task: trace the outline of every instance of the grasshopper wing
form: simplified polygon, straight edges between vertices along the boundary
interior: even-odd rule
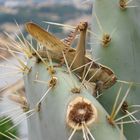
[[[60,40],[60,39],[51,34],[42,28],[38,25],[34,23],[30,22],[28,23],[26,23],[26,29],[28,33],[40,43],[49,50],[55,52],[61,52],[69,47],[69,46],[65,44],[61,41]]]

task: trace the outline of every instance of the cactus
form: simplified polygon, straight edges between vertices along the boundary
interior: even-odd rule
[[[85,55],[85,41],[87,29],[87,23],[82,21],[75,29],[72,36],[70,36],[63,42],[37,25],[33,23],[27,23],[26,26],[27,31],[39,42],[45,47],[37,46],[33,46],[30,41],[25,39],[26,38],[19,39],[20,43],[13,41],[14,47],[17,46],[17,50],[24,53],[27,63],[24,63],[13,51],[8,48],[9,52],[16,58],[19,63],[18,69],[23,75],[25,86],[26,99],[25,97],[12,95],[11,94],[10,99],[21,105],[24,112],[23,115],[26,115],[28,126],[28,130],[29,140],[43,140],[47,139],[52,140],[58,139],[56,140],[79,140],[83,139],[86,140],[93,139],[91,140],[111,139],[115,140],[122,139],[126,139],[123,133],[123,127],[119,128],[115,120],[111,120],[111,118],[102,105],[97,101],[95,96],[102,93],[116,83],[116,77],[113,71],[109,68],[105,66],[95,62],[91,59]],[[80,32],[80,37],[79,42],[76,49],[69,47],[74,39],[74,37]],[[116,111],[113,117],[118,114]],[[128,94],[129,90],[125,93]],[[12,128],[7,130],[11,130]]]
[[[92,95],[83,87],[78,94],[77,91],[77,87],[81,84],[78,80],[73,74],[71,76],[69,73],[65,72],[66,70],[64,67],[55,69],[56,73],[52,78],[47,71],[45,65],[40,62],[39,64],[32,60],[31,59],[27,66],[32,68],[31,72],[27,75],[24,76],[26,92],[27,96],[28,103],[30,104],[30,110],[35,109],[35,114],[29,118],[28,117],[28,122],[29,140],[36,140],[40,139],[41,140],[48,139],[52,140],[56,139],[60,140],[62,139],[71,140],[86,139],[88,138],[97,140],[100,139],[114,139],[118,140],[121,136],[121,131],[115,126],[110,125],[107,120],[106,116],[108,116],[104,109],[100,105]],[[38,80],[35,79],[37,72],[38,74]],[[82,113],[85,113],[83,117]],[[102,135],[100,134],[102,131]],[[83,125],[82,123],[83,120]],[[78,91],[79,92],[79,88]]]
[[[140,25],[138,19],[140,19],[140,8],[139,10],[140,2],[137,0],[130,1],[126,0],[95,0],[93,8],[92,21],[92,31],[94,32],[94,36],[92,36],[91,40],[93,44],[92,46],[93,50],[93,56],[97,58],[101,58],[100,63],[108,66],[113,69],[117,76],[118,80],[117,84],[108,90],[104,92],[103,96],[100,96],[99,101],[104,107],[107,111],[110,114],[113,105],[116,97],[116,90],[120,88],[120,83],[123,87],[120,99],[124,94],[126,89],[131,85],[130,92],[122,104],[122,113],[120,110],[120,116],[129,114],[127,118],[122,120],[122,124],[124,128],[124,134],[128,140],[138,140],[140,137],[139,128],[140,130],[139,119],[140,114],[139,111],[140,103],[139,99],[140,97],[139,90],[140,92],[139,85],[140,79],[139,75],[140,71],[140,64],[139,66],[140,58],[140,46],[139,48],[140,40]]]
[[[116,0],[109,1],[101,0],[96,0],[93,10],[93,32],[90,31],[94,37],[91,41],[93,41],[93,55],[95,58],[102,57],[101,64],[86,56],[86,32],[89,32],[87,22],[82,22],[74,28],[75,30],[63,41],[54,36],[37,25],[33,23],[27,23],[25,27],[28,33],[42,45],[36,46],[32,44],[32,40],[25,39],[22,34],[23,39],[19,38],[19,43],[12,40],[14,49],[23,53],[25,57],[26,63],[17,56],[13,50],[12,50],[6,45],[8,50],[12,56],[16,58],[19,63],[19,67],[16,67],[23,75],[25,87],[26,98],[18,95],[11,95],[10,99],[20,105],[24,112],[21,116],[26,115],[28,126],[28,140],[43,140],[47,139],[52,140],[91,140],[95,140],[110,139],[114,140],[139,139],[139,119],[138,121],[139,109],[138,91],[139,79],[138,75],[139,69],[138,60],[139,60],[137,47],[139,42],[138,38],[139,32],[135,30],[138,25],[135,14],[140,11],[135,7],[129,8],[128,4],[132,1],[120,0],[117,4]],[[76,49],[71,47],[71,45],[77,35],[79,33],[79,41]],[[127,70],[124,71],[124,64]],[[128,125],[123,125],[126,123],[131,123]],[[105,66],[106,65],[112,68],[111,69]],[[11,130],[14,126],[8,129]],[[125,51],[121,50],[125,48]]]
[[[7,121],[10,120],[6,117],[8,116],[5,116],[0,118],[0,122],[3,122],[4,120],[9,122],[5,124],[0,126],[0,139],[3,140],[7,140],[12,139],[12,136],[14,138],[19,135],[18,133],[18,129],[16,128],[15,128],[12,130],[8,132],[5,131],[8,129],[8,128],[13,126],[15,124],[11,121],[13,120]]]

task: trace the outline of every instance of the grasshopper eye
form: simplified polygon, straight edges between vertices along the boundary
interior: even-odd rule
[[[78,26],[78,30],[83,31],[87,29],[88,25],[88,23],[86,22],[80,22],[80,24]]]

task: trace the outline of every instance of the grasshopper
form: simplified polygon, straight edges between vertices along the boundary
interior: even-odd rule
[[[53,61],[60,63],[62,62],[63,54],[65,54],[65,57],[69,66],[71,65],[71,70],[76,69],[75,72],[81,79],[86,75],[85,80],[91,83],[92,84],[96,85],[96,91],[101,92],[105,89],[109,88],[115,84],[117,79],[113,71],[109,68],[105,66],[95,62],[90,58],[87,56],[86,55],[86,47],[85,49],[86,43],[86,34],[88,26],[87,22],[80,22],[73,33],[73,35],[69,36],[66,40],[62,41],[61,40],[45,30],[35,23],[29,22],[30,23],[26,23],[26,29],[28,33],[46,48]],[[71,45],[77,33],[80,33],[80,36],[78,44],[76,48],[76,49],[71,47]],[[90,66],[85,64],[89,64],[90,62]],[[43,57],[43,52],[41,56]],[[87,70],[89,72],[86,74]]]

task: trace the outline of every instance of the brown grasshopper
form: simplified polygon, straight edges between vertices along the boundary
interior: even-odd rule
[[[60,63],[61,63],[63,54],[65,54],[66,59],[69,66],[71,65],[71,70],[76,69],[76,73],[81,79],[86,73],[86,77],[85,80],[91,83],[97,84],[96,85],[96,91],[100,92],[105,89],[109,88],[113,85],[114,85],[117,79],[113,71],[109,68],[100,64],[95,62],[87,56],[86,55],[85,47],[86,39],[86,34],[88,25],[87,22],[81,22],[75,29],[75,31],[72,36],[70,36],[63,42],[59,39],[50,33],[43,29],[39,26],[34,23],[33,23],[29,22],[31,23],[26,23],[26,29],[28,32],[30,34],[47,49],[53,61]],[[78,44],[75,50],[73,47],[72,49],[71,44],[75,37],[78,32],[80,32],[80,36]],[[86,71],[88,71],[87,75],[86,72]],[[43,52],[42,55],[43,57]],[[85,64],[90,64],[88,65]]]

